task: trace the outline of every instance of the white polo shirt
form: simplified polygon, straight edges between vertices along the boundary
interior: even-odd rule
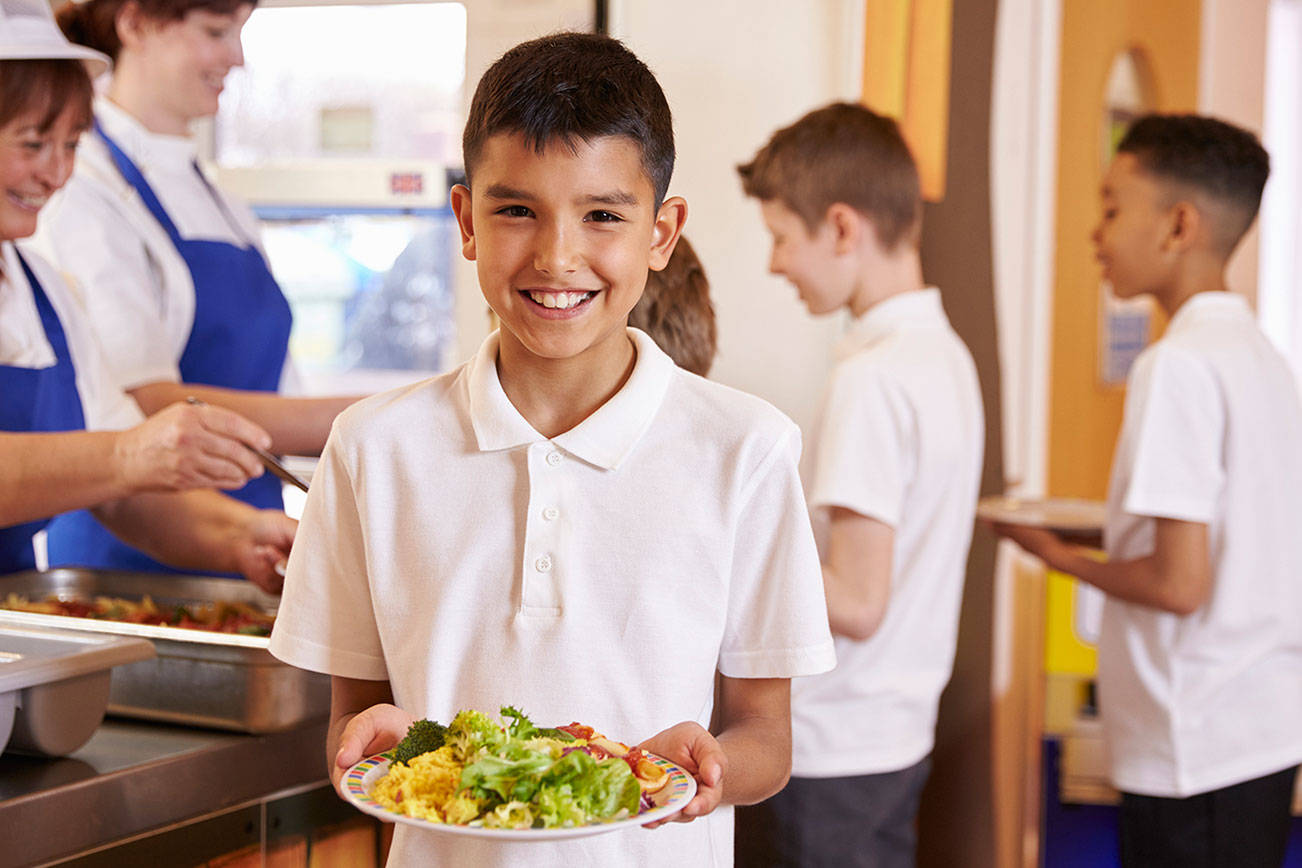
[[[816,549],[798,478],[799,429],[762,400],[681,371],[645,334],[630,328],[638,359],[626,385],[579,426],[550,440],[535,431],[507,399],[496,376],[497,334],[491,335],[473,360],[445,375],[366,399],[339,415],[314,479],[293,550],[271,651],[292,665],[352,678],[389,680],[398,706],[443,722],[467,706],[496,714],[500,706],[515,703],[542,725],[580,721],[632,744],[684,720],[709,724],[715,668],[731,677],[788,677],[825,671],[834,664]],[[732,811],[723,808],[704,820],[541,845],[509,845],[437,835],[399,825],[394,841],[395,865],[649,865],[668,856],[679,865],[732,865]]]
[[[152,382],[180,380],[179,362],[191,332],[195,307],[194,287],[190,271],[169,236],[118,170],[101,138],[89,133],[82,137],[73,176],[42,212],[34,244],[66,274],[90,314],[90,320],[117,382],[126,389]],[[207,186],[195,170],[196,148],[192,138],[155,134],[103,96],[95,102],[95,116],[104,129],[140,169],[182,237],[224,242],[240,246],[258,246],[259,226],[248,206]]]
[[[1223,291],[1195,294],[1178,309],[1163,338],[1140,355],[1130,375],[1124,417],[1110,482],[1105,542],[1109,559],[1129,560],[1153,553],[1155,516],[1208,524],[1213,583],[1209,601],[1193,615],[1181,616],[1109,597],[1105,602],[1099,644],[1099,700],[1114,784],[1124,792],[1182,798],[1259,777],[1302,762],[1302,406],[1288,365],[1258,328],[1245,300]]]
[[[109,380],[99,350],[86,324],[84,314],[61,277],[44,259],[24,245],[21,253],[42,287],[61,323],[76,374],[76,382],[87,430],[128,428],[142,421],[144,417],[136,404]],[[55,364],[55,354],[46,336],[30,285],[22,268],[12,242],[2,242],[0,246],[0,365],[41,370]]]
[[[879,629],[865,642],[836,636],[837,668],[830,673],[793,682],[793,774],[803,777],[836,777],[902,770],[922,760],[932,750],[938,699],[952,671],[961,598],[982,465],[984,426],[979,384],[972,357],[945,317],[938,289],[931,288],[895,296],[877,304],[855,322],[841,343],[807,461],[808,495],[822,543],[829,508],[837,505],[888,524],[895,530],[890,599]]]

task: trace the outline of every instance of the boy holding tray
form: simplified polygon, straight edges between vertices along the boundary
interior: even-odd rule
[[[1255,218],[1269,170],[1268,156],[1251,133],[1207,117],[1149,115],[1128,130],[1103,181],[1101,221],[1092,238],[1105,276],[1122,299],[1148,293],[1172,319],[1163,337],[1139,355],[1129,376],[1124,419],[1114,458],[1104,534],[1108,561],[1098,563],[1048,531],[998,524],[995,529],[1057,570],[1074,575],[1107,593],[1099,642],[1098,697],[1113,784],[1121,791],[1120,854],[1125,866],[1279,866],[1284,858],[1294,782],[1302,755],[1302,534],[1302,412],[1296,383],[1285,362],[1258,327],[1245,299],[1226,290],[1225,263]]]
[[[308,499],[271,645],[285,661],[334,676],[329,752],[333,780],[365,755],[393,747],[415,716],[447,720],[460,709],[517,705],[542,724],[582,721],[680,764],[697,777],[699,792],[674,825],[539,844],[444,835],[403,824],[394,834],[394,865],[561,865],[732,864],[730,805],[760,801],[784,785],[790,766],[789,678],[825,671],[834,664],[816,553],[797,474],[799,434],[794,424],[760,400],[683,372],[642,333],[625,327],[650,269],[664,268],[686,219],[686,202],[666,195],[674,157],[670,111],[654,75],[621,44],[606,37],[568,32],[527,42],[506,53],[485,73],[476,90],[462,142],[468,183],[451,191],[466,257],[476,262],[482,291],[502,324],[472,360],[448,374],[364,400],[338,417]],[[717,737],[709,733],[716,669],[721,675]]]

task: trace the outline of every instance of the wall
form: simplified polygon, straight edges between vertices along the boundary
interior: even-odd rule
[[[979,373],[986,416],[985,453],[981,491],[984,495],[1004,490],[999,354],[996,330],[991,195],[991,116],[996,20],[999,0],[965,0],[954,4],[947,153],[948,181],[944,200],[925,205],[922,251],[924,278],[940,287],[951,322],[971,351]],[[992,692],[995,541],[989,533],[979,532],[973,537],[962,604],[953,677],[941,697],[931,775],[919,811],[918,866],[969,866],[975,868],[994,864]]]
[[[1265,51],[1270,0],[1202,0],[1202,18],[1198,96],[1198,110],[1247,128],[1260,135],[1263,128],[1267,50]],[[1230,260],[1227,270],[1227,281],[1231,290],[1244,294],[1255,304],[1258,287],[1258,270],[1261,240],[1258,227],[1255,223]]]
[[[1190,111],[1197,108],[1198,60],[1201,33],[1198,0],[1065,0],[1063,7],[1059,104],[1055,282],[1051,336],[1052,353],[1050,391],[1048,493],[1057,496],[1100,498],[1105,496],[1113,448],[1120,426],[1125,389],[1099,383],[1099,269],[1093,257],[1090,235],[1099,215],[1098,192],[1103,175],[1101,133],[1105,87],[1113,59],[1124,50],[1140,48],[1149,61],[1155,81],[1157,111]]]
[[[688,0],[611,0],[611,31],[640,55],[657,74],[674,114],[679,159],[670,192],[685,197],[690,205],[686,233],[702,259],[710,280],[719,324],[719,354],[710,377],[766,398],[804,426],[812,421],[830,359],[830,349],[844,324],[840,316],[815,320],[806,313],[789,284],[766,273],[770,243],[755,202],[744,198],[734,166],[749,159],[776,128],[789,123],[811,108],[838,98],[857,99],[859,84],[859,3],[852,0],[824,0],[810,4],[771,0],[716,0],[707,4]]]

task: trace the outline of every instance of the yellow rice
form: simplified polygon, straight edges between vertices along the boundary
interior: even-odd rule
[[[414,817],[437,822],[445,822],[445,807],[457,791],[462,770],[462,765],[453,759],[451,748],[446,746],[413,758],[408,765],[393,764],[387,774],[377,782],[371,793],[371,797],[388,809]]]

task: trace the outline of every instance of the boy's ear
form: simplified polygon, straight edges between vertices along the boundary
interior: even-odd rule
[[[824,217],[824,223],[833,234],[834,252],[838,254],[849,253],[858,247],[866,231],[873,231],[867,221],[857,210],[845,203],[836,202],[829,206]]]
[[[687,202],[681,197],[674,196],[665,200],[656,215],[648,261],[648,267],[655,271],[663,270],[667,264],[687,219]]]
[[[474,232],[470,190],[465,185],[457,184],[452,187],[449,194],[450,205],[456,217],[460,232],[462,253],[466,260],[475,261],[476,257]]]
[[[1183,251],[1192,245],[1204,227],[1203,216],[1195,204],[1190,201],[1181,199],[1177,201],[1169,210],[1169,216],[1168,241],[1174,250]]]

